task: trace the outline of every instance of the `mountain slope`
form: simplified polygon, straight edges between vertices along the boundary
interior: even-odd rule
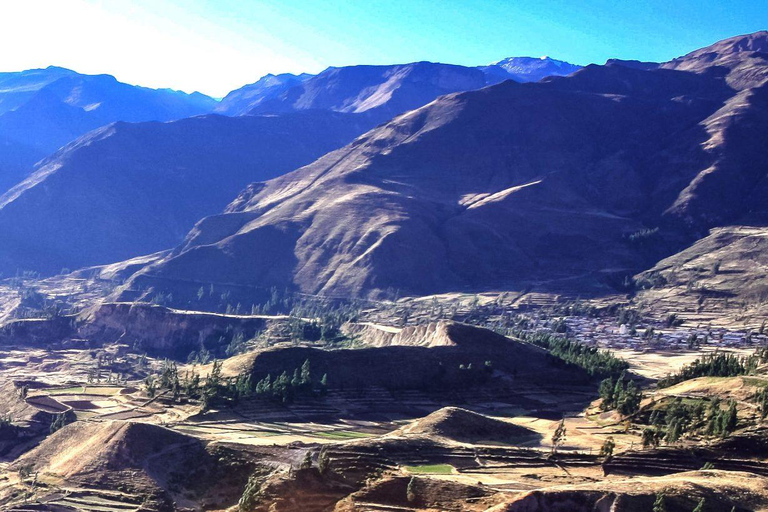
[[[168,89],[152,89],[125,84],[108,75],[84,75],[62,68],[51,67],[12,73],[0,73],[0,147],[0,193],[19,181],[37,160],[93,129],[117,121],[168,121],[210,112],[216,103],[213,99],[199,93],[189,94]]]
[[[177,244],[200,217],[220,211],[236,192],[253,180],[271,178],[307,162],[348,142],[372,125],[365,116],[313,111],[279,116],[249,116],[238,118],[209,115],[168,123],[116,123],[97,130],[72,143],[41,163],[29,178],[0,197],[0,271],[6,275],[23,269],[57,273],[63,267],[74,268],[115,261],[172,247]]]
[[[711,227],[765,215],[765,170],[768,109],[763,108],[768,55],[741,51],[726,68],[722,63],[693,72],[674,69],[646,69],[629,65],[589,66],[570,77],[520,85],[510,81],[474,92],[449,95],[374,130],[352,144],[284,177],[250,187],[222,215],[203,220],[172,255],[140,272],[135,283],[209,282],[259,286],[289,286],[305,292],[339,295],[383,294],[389,289],[418,294],[449,290],[532,286],[587,291],[589,287],[624,278],[693,241]]]

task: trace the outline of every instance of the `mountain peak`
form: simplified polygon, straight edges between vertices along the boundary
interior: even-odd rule
[[[672,62],[695,59],[699,59],[706,56],[710,57],[715,55],[721,58],[736,54],[747,52],[755,52],[768,53],[768,31],[758,31],[758,32],[736,36],[719,41],[713,44],[693,51],[683,56],[673,60]]]
[[[521,56],[517,57],[509,57],[498,61],[488,66],[480,67],[487,74],[502,79],[511,79],[521,82],[531,82],[538,81],[549,76],[563,76],[572,74],[582,68],[581,66],[552,58],[546,55],[538,57]]]

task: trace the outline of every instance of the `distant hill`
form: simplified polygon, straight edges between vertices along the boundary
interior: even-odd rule
[[[287,73],[278,75],[268,74],[252,84],[246,85],[227,94],[215,108],[214,112],[226,115],[243,115],[258,107],[263,102],[277,97],[285,91],[306,81],[314,76],[304,73],[297,75]]]
[[[112,262],[173,247],[179,243],[200,217],[218,212],[248,183],[278,176],[349,142],[373,125],[368,116],[313,111],[274,116],[248,116],[233,118],[215,115],[201,116],[168,123],[115,123],[96,130],[68,145],[40,163],[27,179],[0,197],[0,273],[9,276],[22,269],[54,274],[65,267],[71,269]]]
[[[429,105],[400,116],[345,147],[283,177],[247,188],[222,215],[203,220],[173,254],[141,271],[134,282],[169,287],[188,281],[286,287],[309,293],[351,295],[422,294],[461,289],[475,290],[533,286],[584,293],[604,286],[619,287],[636,272],[685,247],[719,225],[766,221],[768,184],[763,163],[768,159],[768,54],[762,51],[768,32],[730,39],[654,68],[615,62],[605,66],[591,65],[570,76],[523,84],[510,81],[480,90],[444,96]],[[348,103],[354,111],[369,103]]]
[[[20,180],[36,161],[91,130],[116,121],[168,121],[210,112],[217,102],[201,93],[188,94],[168,89],[152,89],[120,83],[111,75],[85,75],[63,68],[50,67],[17,72],[0,73],[0,193]]]

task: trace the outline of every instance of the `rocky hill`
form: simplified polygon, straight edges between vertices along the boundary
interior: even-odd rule
[[[452,343],[431,346],[415,344],[330,350],[306,347],[282,347],[260,351],[253,360],[251,369],[252,381],[257,382],[268,375],[276,377],[284,371],[291,375],[308,359],[316,379],[326,373],[329,389],[360,390],[375,388],[398,390],[433,391],[444,398],[475,388],[490,394],[499,393],[509,399],[510,393],[521,396],[532,388],[561,389],[561,383],[567,383],[569,392],[580,392],[579,386],[590,382],[589,376],[579,367],[564,364],[538,347],[505,337],[486,329],[467,325],[454,324],[458,327],[451,332]]]
[[[539,58],[527,57],[509,57],[488,66],[479,67],[488,75],[497,76],[503,79],[510,79],[520,82],[535,82],[550,76],[567,76],[577,71],[583,67],[544,56]]]

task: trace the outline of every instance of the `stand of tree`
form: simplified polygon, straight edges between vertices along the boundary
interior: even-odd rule
[[[595,347],[591,347],[573,340],[566,337],[542,331],[532,333],[524,331],[515,331],[512,335],[524,341],[548,350],[553,356],[568,363],[577,365],[586,371],[590,376],[603,378],[619,376],[629,368],[629,363],[615,356],[609,351],[601,350]]]
[[[768,346],[757,349],[755,353],[749,356],[741,357],[734,354],[719,352],[705,355],[682,368],[678,373],[671,374],[659,380],[658,387],[663,389],[687,380],[702,377],[730,377],[753,374],[759,365],[768,362]]]
[[[663,441],[669,444],[675,444],[685,435],[697,434],[724,438],[731,434],[737,427],[738,421],[736,402],[731,400],[726,408],[722,408],[722,402],[716,398],[710,402],[709,407],[705,409],[705,400],[686,401],[678,397],[669,402],[665,407],[658,408],[651,413],[648,421],[650,425],[643,430],[642,438],[644,446],[656,447]]]
[[[324,395],[327,390],[327,374],[323,375],[319,382],[313,383],[311,372],[310,360],[305,361],[300,368],[296,368],[291,376],[287,371],[283,371],[278,377],[273,380],[270,374],[258,381],[255,387],[255,394],[257,396],[285,403],[293,401],[297,396],[313,396]]]

